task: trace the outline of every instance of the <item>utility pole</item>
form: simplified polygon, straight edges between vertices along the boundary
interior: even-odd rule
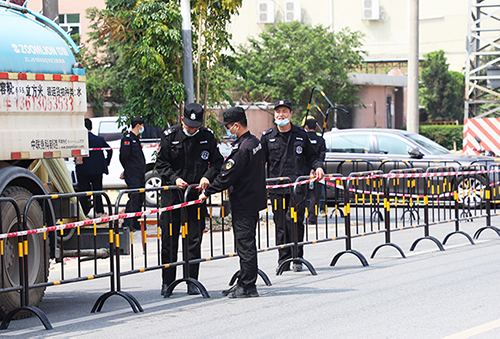
[[[193,67],[192,46],[192,37],[190,7],[190,0],[181,0],[180,5],[181,12],[182,18],[182,30],[183,52],[183,82],[185,86],[186,96],[185,104],[193,103],[194,101]]]
[[[408,94],[407,117],[407,131],[414,133],[419,133],[419,68],[419,21],[418,16],[419,10],[419,4],[418,0],[409,0],[409,43],[408,66]]]
[[[52,20],[55,20],[56,23],[59,23],[59,17],[58,0],[43,0],[42,8],[43,12],[43,15]]]

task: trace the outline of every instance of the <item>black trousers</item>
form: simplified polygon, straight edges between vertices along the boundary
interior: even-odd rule
[[[291,243],[293,242],[293,221],[291,217],[291,194],[271,194],[271,199],[273,214],[273,219],[275,224],[276,234],[276,245]],[[298,242],[302,242],[304,237],[304,221],[306,194],[304,187],[298,187],[296,196],[297,210],[296,209],[297,216]],[[279,253],[278,264],[280,264],[287,259],[292,257],[292,247],[277,250]],[[303,257],[303,246],[299,246],[297,255],[301,258]]]
[[[102,191],[102,174],[97,174],[93,175],[77,175],[78,183],[78,192],[91,191]],[[93,197],[94,205],[94,216],[98,213],[103,213],[104,211],[102,200],[102,198],[99,194]],[[79,201],[81,205],[85,215],[87,215],[92,207],[89,195],[84,197],[79,197]]]
[[[179,238],[181,227],[181,210],[163,212],[160,218],[160,224],[162,231],[162,263],[164,264],[176,262],[178,260]],[[206,204],[198,204],[193,206],[187,207],[188,223],[188,234],[186,235],[188,243],[188,256],[190,260],[201,258],[201,247],[203,232],[205,228]],[[162,269],[162,278],[163,284],[171,284],[176,278],[176,267]],[[189,265],[189,277],[197,280],[199,273],[199,263]]]
[[[232,221],[235,239],[236,250],[240,259],[240,269],[238,283],[246,288],[254,287],[257,279],[258,267],[257,263],[256,232],[256,227],[259,217],[258,213],[251,215],[239,215],[233,211],[233,219]]]
[[[314,182],[313,190],[309,189],[308,190],[309,203],[308,210],[308,219],[311,221],[317,221],[317,217],[320,212],[325,209],[325,201],[324,197],[325,197],[324,185],[318,182]],[[317,215],[316,212],[316,207],[317,209]]]
[[[129,199],[127,202],[125,210],[126,213],[140,212],[143,204],[144,198],[144,193],[129,193]],[[128,189],[143,188],[145,187],[145,180],[144,176],[140,177],[136,176],[126,176],[125,179]],[[138,221],[139,218],[128,218],[124,220],[123,226],[137,230],[141,229],[140,225]]]

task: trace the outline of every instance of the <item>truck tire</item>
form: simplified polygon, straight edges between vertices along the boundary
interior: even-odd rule
[[[42,283],[47,281],[49,265],[49,241],[44,241],[42,233],[28,236],[28,258],[29,284]],[[5,268],[2,273],[5,288],[19,285],[19,272],[18,239],[16,236],[5,240],[4,246],[5,264]],[[3,197],[9,197],[14,199],[19,206],[21,215],[23,214],[26,204],[33,195],[27,189],[17,186],[9,186],[2,194]],[[14,208],[11,203],[1,203],[2,233],[6,233],[16,231],[16,213]],[[0,293],[0,318],[3,318],[8,312],[16,307],[20,306],[20,291],[14,291],[6,293]],[[28,212],[27,219],[27,227],[31,229],[40,228],[43,226],[43,212],[39,202],[33,202]],[[45,287],[30,290],[29,297],[29,306],[38,306],[42,299],[45,291]],[[16,319],[29,317],[32,313],[23,311],[16,314]],[[46,248],[46,256],[44,260],[44,245]]]
[[[147,172],[146,171],[145,178],[145,188],[157,187],[161,187],[161,179],[158,172],[154,169]],[[145,196],[146,206],[151,207],[156,207],[157,205],[157,197],[158,191],[151,191],[149,192],[145,192]]]

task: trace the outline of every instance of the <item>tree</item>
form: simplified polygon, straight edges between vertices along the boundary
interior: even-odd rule
[[[427,113],[427,119],[430,121],[446,121],[463,120],[464,88],[465,80],[463,75],[457,72],[452,72],[448,71],[448,66],[443,50],[429,53],[424,55],[425,59],[422,71],[422,77],[423,87],[420,92],[422,95],[422,101],[425,106]]]
[[[345,29],[339,32],[330,32],[321,25],[313,27],[296,22],[280,23],[270,26],[260,34],[258,39],[250,38],[247,46],[241,46],[238,55],[238,61],[241,67],[246,70],[246,78],[237,77],[233,82],[236,87],[244,93],[242,99],[248,101],[264,101],[273,102],[285,97],[294,103],[295,119],[300,119],[302,114],[296,114],[304,111],[308,102],[312,88],[316,85],[320,86],[333,103],[351,109],[358,100],[355,87],[349,83],[348,72],[357,68],[362,60],[361,40],[362,34]]]
[[[182,83],[181,70],[182,49],[181,36],[181,18],[177,2],[171,1],[154,1],[110,0],[107,4],[107,9],[101,11],[100,18],[101,37],[109,36],[110,41],[119,48],[122,53],[122,66],[133,73],[125,85],[125,95],[127,99],[120,110],[120,115],[126,116],[129,120],[134,116],[141,115],[147,123],[159,126],[167,126],[168,122],[176,117],[180,104],[184,97],[184,87]]]
[[[125,86],[133,76],[131,69],[123,66],[123,52],[119,45],[115,44],[109,39],[109,35],[100,36],[99,18],[100,12],[96,7],[86,9],[86,16],[91,22],[89,33],[89,38],[86,45],[77,57],[86,70],[87,82],[87,101],[92,106],[93,112],[96,116],[103,116],[104,101],[113,104],[109,112],[112,116],[125,102]],[[77,41],[73,36],[73,40]]]
[[[125,99],[119,114],[125,116],[130,120],[133,116],[142,115],[147,123],[162,126],[178,121],[178,113],[185,96],[182,78],[182,56],[181,19],[178,1],[151,0],[147,1],[131,0],[107,0],[107,9],[100,11],[98,23],[94,31],[99,32],[98,39],[94,39],[95,44],[104,41],[109,55],[116,57],[112,65],[127,72],[124,79],[113,79],[118,83],[124,84],[123,93]],[[215,104],[227,99],[224,82],[220,76],[235,66],[233,58],[223,53],[224,50],[232,51],[229,41],[231,36],[226,30],[226,24],[241,5],[241,0],[191,0],[193,32],[193,46],[196,75],[196,97],[198,102],[208,108]],[[96,81],[91,83],[91,87],[95,86],[96,91],[90,90],[91,94],[95,92],[102,93],[110,84]],[[215,117],[209,117],[208,125],[214,125]],[[117,52],[111,53],[111,47]]]

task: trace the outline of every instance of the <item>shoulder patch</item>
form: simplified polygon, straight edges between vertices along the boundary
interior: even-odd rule
[[[235,162],[233,159],[229,159],[226,164],[225,168],[227,169],[225,170],[229,170],[234,166]]]
[[[272,130],[272,128],[271,128],[269,129],[268,129],[264,131],[263,132],[262,134],[264,135],[269,134]]]

